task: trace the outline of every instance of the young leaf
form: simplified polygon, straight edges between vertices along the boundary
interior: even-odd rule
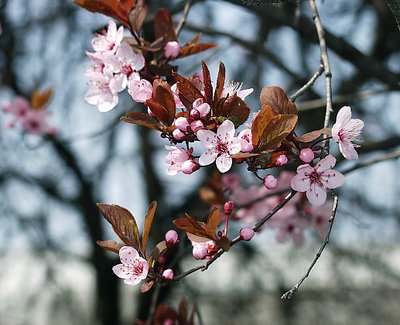
[[[140,288],[141,293],[144,293],[150,290],[155,284],[154,280],[149,280],[145,282],[141,285],[141,290]]]
[[[243,159],[255,157],[259,156],[259,154],[257,153],[239,153],[237,154],[231,155],[230,157],[234,159]]]
[[[257,152],[267,151],[272,151],[277,149],[280,145],[283,140],[292,132],[296,125],[298,119],[297,115],[290,114],[286,115],[279,114],[274,117],[266,127],[263,132],[259,143],[257,148]]]
[[[192,110],[192,104],[195,100],[199,98],[203,98],[203,96],[198,88],[193,85],[190,81],[177,73],[173,72],[173,76],[177,81],[178,82],[177,86],[179,94],[179,98],[180,98],[182,102],[188,110]]]
[[[235,92],[234,94],[228,97],[223,103],[222,108],[218,111],[219,115],[227,118],[233,122],[236,128],[237,128],[241,125],[247,120],[250,113],[250,109],[249,108],[240,97],[239,98]]]
[[[154,217],[157,206],[157,202],[153,201],[149,206],[146,213],[144,221],[144,227],[142,237],[142,253],[146,258],[146,251],[147,243],[151,227]]]
[[[220,61],[219,69],[216,86],[214,94],[214,101],[216,104],[219,100],[222,94],[224,88],[225,82],[225,67],[223,63],[221,62]]]
[[[275,86],[270,87],[264,87],[261,92],[260,98],[262,105],[269,105],[272,109],[275,114],[297,114],[297,109],[295,104],[289,100],[289,99],[282,88]]]
[[[124,208],[117,205],[101,204],[97,204],[100,210],[106,219],[112,226],[117,235],[118,235],[125,244],[133,247],[138,251],[140,251],[140,240],[138,228],[134,217],[128,210]]]
[[[229,251],[230,247],[230,243],[229,239],[225,236],[222,237],[216,242],[218,246],[222,248],[225,252]]]
[[[145,2],[145,0],[137,0],[129,14],[128,19],[129,19],[129,23],[132,29],[138,34],[140,31],[147,15],[147,6]]]
[[[198,44],[194,44],[186,45],[182,47],[179,53],[179,57],[184,57],[199,53],[207,50],[211,48],[213,48],[217,46],[217,44],[213,43],[202,43]]]
[[[154,115],[157,119],[159,121],[167,125],[168,125],[169,118],[169,114],[167,110],[163,105],[159,104],[156,100],[152,99],[148,99],[147,101],[146,99],[146,104],[150,110]]]
[[[53,93],[53,89],[51,87],[46,90],[47,91],[41,92],[37,90],[33,93],[31,100],[31,107],[35,110],[37,110],[44,109],[47,105]]]
[[[205,238],[209,238],[204,228],[205,224],[202,222],[197,221],[197,220],[190,216],[186,214],[185,217],[180,218],[173,220],[174,225],[178,228],[189,233]],[[211,238],[209,239],[213,239],[215,238]]]
[[[219,209],[215,208],[213,208],[207,220],[205,227],[205,229],[208,235],[211,237],[215,236],[216,230],[220,222],[221,218]]]
[[[330,136],[332,132],[330,128],[323,128],[321,129],[309,132],[301,136],[297,137],[295,137],[296,140],[300,142],[307,143],[315,140],[323,134]]]
[[[153,99],[159,104],[164,107],[167,113],[166,119],[162,121],[168,125],[172,125],[175,118],[176,108],[175,100],[169,85],[166,81],[163,81],[159,79],[156,79],[153,84],[154,91],[153,95]]]
[[[155,262],[157,261],[158,257],[164,255],[164,254],[167,250],[167,246],[165,241],[160,241],[153,250],[148,260],[148,263],[150,268],[154,267]]]
[[[153,129],[160,131],[162,131],[162,128],[159,122],[154,118],[153,117],[143,113],[139,112],[130,112],[125,115],[121,117],[121,120],[128,123],[133,124],[140,125]]]
[[[272,109],[269,105],[264,105],[258,114],[253,121],[251,129],[252,129],[252,144],[254,148],[257,147],[260,141],[262,135],[264,131],[267,126],[271,121],[275,115]]]
[[[157,11],[154,21],[154,28],[155,38],[157,39],[161,37],[162,37],[167,41],[176,41],[177,39],[172,19],[171,14],[167,9],[161,8]]]
[[[97,13],[101,13],[105,15],[113,18],[121,22],[124,26],[129,28],[129,24],[128,17],[137,0],[116,0],[112,1],[108,0],[74,0],[74,2],[89,11]]]
[[[206,102],[212,106],[213,94],[213,90],[212,83],[210,75],[210,72],[207,66],[203,60],[202,62],[202,66],[204,85],[204,94],[205,102]]]
[[[121,248],[125,245],[117,243],[115,240],[107,240],[105,241],[97,241],[96,243],[101,247],[106,250],[108,250],[114,252],[118,254],[120,249]]]

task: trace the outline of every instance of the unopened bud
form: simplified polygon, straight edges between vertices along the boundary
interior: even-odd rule
[[[177,128],[182,131],[187,131],[187,128],[190,126],[188,120],[184,117],[178,117],[174,123]]]
[[[195,108],[190,111],[190,116],[193,120],[197,120],[200,119],[200,112]]]
[[[183,140],[186,136],[185,132],[184,134],[180,129],[175,129],[172,133],[173,137],[177,140]]]
[[[241,229],[240,230],[240,235],[242,239],[246,241],[250,241],[253,237],[255,233],[253,229],[249,227],[245,227]]]
[[[313,159],[314,161],[314,153],[312,149],[308,148],[305,148],[301,150],[299,154],[299,158],[304,162],[306,163],[310,163]]]
[[[195,245],[193,247],[192,253],[195,258],[196,259],[200,260],[205,258],[208,252],[207,248],[203,245],[199,244]]]
[[[275,162],[276,166],[281,166],[285,165],[288,161],[287,157],[285,156],[287,155],[283,155],[283,154],[281,155],[277,158]]]
[[[204,125],[202,121],[200,120],[195,120],[197,121],[193,121],[190,125],[191,128],[194,133],[195,133],[200,130],[204,128]]]
[[[270,190],[275,189],[278,185],[278,180],[274,175],[270,174],[264,178],[263,183],[266,188]]]
[[[200,114],[201,119],[202,118],[205,118],[209,113],[211,109],[209,104],[208,103],[204,103],[202,104],[196,108]]]
[[[181,48],[178,42],[174,41],[169,41],[171,42],[167,42],[164,48],[164,54],[166,58],[174,58],[178,56]]]
[[[224,208],[224,212],[226,215],[230,215],[232,212],[234,208],[234,206],[235,206],[233,201],[227,201],[226,203],[225,201]]]
[[[173,245],[177,243],[178,239],[178,235],[176,231],[174,230],[169,230],[165,235],[165,240],[168,248],[172,247]]]
[[[162,277],[163,279],[169,281],[167,280],[172,280],[174,277],[174,273],[172,269],[167,269],[162,273]]]
[[[191,159],[186,161],[181,165],[181,171],[185,174],[191,174],[196,171],[200,168],[199,164],[194,161],[194,160]]]

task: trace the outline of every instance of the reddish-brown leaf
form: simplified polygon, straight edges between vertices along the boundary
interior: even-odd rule
[[[178,228],[185,231],[195,235],[198,236],[208,238],[210,238],[205,230],[205,223],[197,221],[197,220],[190,216],[186,214],[185,217],[180,218],[173,220],[174,225]]]
[[[144,221],[144,227],[142,237],[142,252],[144,256],[145,258],[146,256],[146,252],[147,242],[148,240],[151,227],[154,217],[157,206],[157,202],[153,201],[149,206],[146,213]]]
[[[168,321],[172,324],[176,324],[178,319],[178,316],[176,311],[171,307],[167,305],[163,304],[159,304],[156,309],[154,313],[153,319],[153,323],[152,324],[157,325],[166,324]],[[179,322],[180,325],[186,325],[185,323],[181,323]]]
[[[161,120],[168,126],[172,124],[175,118],[176,108],[175,100],[169,85],[166,81],[163,81],[159,79],[155,79],[153,83],[153,99],[164,108],[167,114],[165,119]],[[157,117],[157,115],[153,112]]]
[[[191,44],[183,46],[180,50],[179,57],[183,57],[188,56],[202,52],[208,50],[208,49],[213,48],[217,46],[217,44],[213,43],[202,43],[198,44]]]
[[[153,250],[148,260],[148,263],[150,268],[154,267],[155,262],[157,261],[158,257],[164,255],[164,254],[167,250],[167,246],[165,241],[160,241]]]
[[[216,231],[221,219],[221,217],[219,209],[215,208],[213,208],[207,220],[205,227],[205,229],[207,233],[210,237],[215,237]]]
[[[53,94],[53,90],[50,86],[48,89],[43,92],[36,90],[33,94],[31,98],[31,105],[32,109],[36,110],[40,110],[46,108],[47,105],[51,98]]]
[[[147,15],[147,6],[145,2],[145,0],[137,0],[134,6],[130,12],[128,17],[131,28],[138,34],[140,31]]]
[[[222,94],[224,88],[225,82],[225,75],[226,73],[224,64],[221,62],[220,61],[219,69],[216,86],[214,96],[214,101],[216,104],[219,100]]]
[[[129,19],[128,21],[129,14],[134,6],[137,0],[74,0],[75,3],[88,10],[92,12],[101,13],[105,15],[113,18],[121,22],[124,26],[129,27]]]
[[[188,316],[188,303],[186,299],[184,298],[182,298],[179,303],[178,310],[178,314],[179,322],[182,324],[186,324]]]
[[[268,158],[261,159],[257,159],[257,162],[260,167],[260,168],[264,169],[276,167],[276,161],[278,157],[282,155],[287,155],[285,156],[289,157],[292,155],[291,153],[284,150],[281,150],[274,152],[267,157]]]
[[[101,247],[106,250],[114,252],[118,254],[120,249],[121,248],[125,245],[117,243],[115,240],[107,240],[105,241],[97,241],[96,243]]]
[[[161,37],[162,37],[167,41],[176,41],[177,39],[172,19],[171,14],[167,9],[161,8],[157,11],[154,22],[154,28],[155,38],[157,39]]]
[[[270,87],[264,87],[261,92],[260,99],[263,106],[268,105],[271,107],[275,114],[297,114],[297,109],[295,103],[291,102],[282,88],[275,86]]]
[[[155,284],[154,280],[152,280],[144,282],[141,286],[141,293],[144,293],[150,290]]]
[[[252,144],[254,148],[258,146],[261,137],[264,131],[267,126],[271,121],[275,115],[272,109],[269,105],[264,105],[258,114],[255,118],[252,123]]]
[[[274,117],[266,127],[263,132],[261,136],[260,141],[257,148],[257,152],[267,151],[272,151],[277,149],[280,145],[283,140],[292,132],[296,125],[297,121],[297,115],[291,114],[279,114]]]
[[[146,99],[146,104],[151,111],[157,119],[159,121],[165,124],[166,125],[168,125],[169,118],[169,114],[166,108],[153,99],[148,99],[147,101]]]
[[[173,76],[177,81],[178,82],[177,86],[179,94],[179,98],[180,98],[182,102],[188,110],[191,110],[192,106],[192,104],[195,100],[199,98],[203,98],[203,96],[198,88],[193,85],[190,81],[177,73],[173,72]]]
[[[301,136],[295,137],[296,140],[300,142],[307,143],[315,140],[323,134],[330,136],[332,132],[330,128],[323,128],[321,129],[309,132]]]
[[[237,128],[241,125],[248,119],[250,112],[249,108],[240,97],[239,98],[235,92],[234,94],[228,97],[223,103],[222,107],[219,111],[219,115],[227,118],[233,122],[236,128]]]
[[[130,112],[125,115],[121,117],[121,120],[128,123],[145,126],[146,127],[160,131],[162,131],[162,128],[159,122],[154,118],[146,114],[139,112]]]
[[[217,245],[222,248],[225,252],[229,251],[230,247],[230,240],[225,236],[221,237],[218,241],[217,239]]]
[[[212,106],[213,94],[213,90],[212,83],[210,75],[210,72],[207,66],[203,60],[202,62],[203,79],[204,89],[204,94],[205,102],[206,102]]]
[[[254,157],[256,157],[260,155],[257,153],[239,153],[237,154],[232,155],[229,157],[236,159],[244,159]]]
[[[101,204],[97,204],[100,210],[106,219],[112,226],[114,230],[124,243],[135,248],[138,251],[140,251],[140,238],[138,229],[137,224],[133,215],[126,209],[117,205]]]

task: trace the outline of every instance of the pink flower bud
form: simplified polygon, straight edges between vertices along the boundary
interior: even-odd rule
[[[202,104],[197,107],[196,108],[199,113],[201,118],[205,118],[209,113],[211,109],[209,104],[208,103],[204,103]]]
[[[168,319],[164,320],[164,321],[162,325],[174,325],[177,323],[172,319]]]
[[[288,161],[287,157],[285,156],[287,155],[283,155],[283,154],[281,155],[277,158],[275,162],[276,166],[281,166],[285,165]]]
[[[187,118],[183,117],[178,117],[175,122],[175,125],[179,130],[183,131],[187,131],[187,128],[190,126],[188,121]]]
[[[186,136],[185,132],[184,134],[180,129],[175,129],[172,133],[173,137],[177,140],[183,140]]]
[[[268,189],[271,190],[276,188],[278,184],[278,180],[274,175],[270,174],[266,176],[263,181],[264,186]]]
[[[205,258],[208,252],[207,248],[203,245],[199,244],[193,246],[192,254],[195,258],[196,259],[200,260]]]
[[[191,174],[196,171],[200,168],[199,164],[198,164],[193,160],[192,159],[184,162],[181,167],[181,171],[185,174]]]
[[[242,240],[248,241],[252,239],[255,233],[253,229],[249,227],[245,227],[245,228],[240,229],[240,236],[244,239]]]
[[[204,125],[202,121],[200,120],[195,120],[197,121],[193,121],[190,125],[191,128],[194,133],[195,133],[200,130],[204,128]]]
[[[198,107],[204,103],[204,99],[203,98],[199,98],[197,99],[193,102],[192,107],[193,109],[197,109]]]
[[[11,110],[11,106],[12,106],[10,102],[6,101],[8,102],[4,102],[1,107],[4,112],[10,112]]]
[[[234,206],[235,206],[233,201],[227,201],[226,203],[225,201],[224,208],[224,212],[226,215],[230,215],[232,212],[234,208]]]
[[[200,118],[200,112],[195,108],[191,110],[190,113],[190,117],[195,120],[201,119]]]
[[[305,148],[300,151],[299,157],[302,161],[306,163],[310,163],[313,159],[314,161],[314,153],[312,149],[308,148]]]
[[[181,48],[178,42],[174,41],[170,41],[169,43],[168,41],[164,48],[164,54],[166,58],[176,58],[179,54]]]
[[[172,269],[167,269],[162,273],[162,277],[163,279],[169,281],[167,280],[172,280],[174,277],[174,273]]]
[[[176,231],[174,230],[169,230],[165,235],[165,240],[168,248],[172,247],[173,245],[177,243],[178,239],[178,235]]]

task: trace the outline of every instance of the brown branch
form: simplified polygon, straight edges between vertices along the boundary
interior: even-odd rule
[[[192,2],[192,0],[187,0],[184,7],[183,12],[182,18],[181,19],[178,24],[176,28],[176,36],[178,37],[183,27],[186,22],[186,20],[190,10]]]
[[[320,58],[323,65],[325,74],[326,94],[326,106],[324,122],[324,128],[327,128],[329,125],[330,116],[333,111],[332,102],[332,91],[331,80],[332,76],[327,49],[325,37],[325,34],[315,2],[315,0],[309,0],[309,4],[312,12],[314,22],[318,37],[320,50]],[[324,140],[323,144],[323,157],[329,154],[329,142]],[[329,136],[324,135],[325,140]]]
[[[315,73],[313,75],[310,80],[292,95],[289,97],[292,102],[294,102],[297,98],[305,93],[309,88],[313,86],[314,83],[324,71],[324,67],[322,63],[320,63],[319,67]]]
[[[281,296],[281,299],[291,299],[298,290],[303,283],[310,274],[312,270],[321,256],[327,244],[329,243],[331,232],[332,231],[335,218],[338,205],[338,194],[332,191],[333,193],[334,200],[333,200],[331,216],[329,220],[330,225],[327,231],[323,242],[315,256],[312,262],[305,273],[299,281],[288,291]]]

